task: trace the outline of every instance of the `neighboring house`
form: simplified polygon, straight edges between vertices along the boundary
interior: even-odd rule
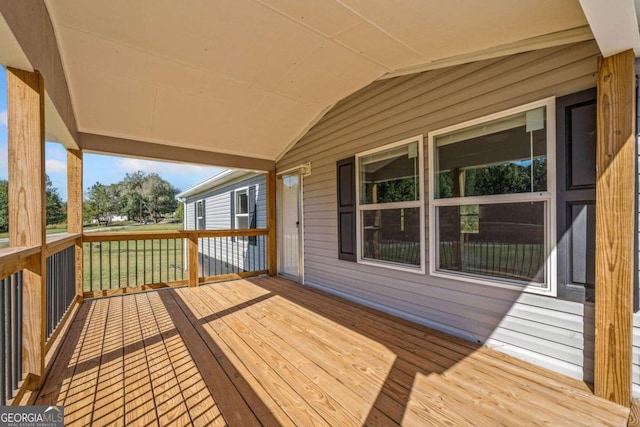
[[[128,216],[124,215],[110,215],[110,216],[103,218],[97,219],[93,219],[91,220],[91,224],[95,224],[115,222],[121,222],[128,221]]]
[[[236,170],[226,170],[180,193],[176,196],[184,205],[184,230],[224,230],[266,228],[266,174]],[[199,240],[200,268],[205,277],[233,274],[266,269],[266,236],[252,236],[250,237],[204,237]]]
[[[299,236],[302,264],[297,278],[300,282],[500,350],[574,377],[593,382],[594,326],[596,79],[598,48],[593,40],[377,81],[341,101],[277,162],[277,171],[289,170],[278,183],[279,195],[287,194],[282,185],[283,179],[299,179],[301,201],[278,207],[279,221],[286,221],[287,212],[303,211],[297,221],[304,224]],[[314,171],[302,180],[295,169],[310,162]],[[637,364],[633,373],[637,396],[640,391],[640,376]],[[279,244],[286,244],[286,228],[279,223]],[[288,268],[279,264],[280,273]]]

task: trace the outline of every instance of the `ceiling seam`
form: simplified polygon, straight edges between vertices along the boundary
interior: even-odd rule
[[[423,55],[423,54],[404,42],[399,39],[372,21],[356,11],[352,8],[347,5],[341,0],[334,0],[345,8],[353,13],[359,17],[364,21],[375,27],[377,29],[414,53],[418,56],[426,61],[430,60]]]
[[[319,35],[328,41],[335,43],[357,55],[385,69],[389,72],[395,70],[394,68],[375,59],[340,41],[335,39],[335,37],[356,26],[362,23],[357,23],[333,35],[327,35],[311,26],[300,21],[264,2],[260,0],[254,0],[258,3],[296,24]],[[419,56],[424,59],[422,55]]]

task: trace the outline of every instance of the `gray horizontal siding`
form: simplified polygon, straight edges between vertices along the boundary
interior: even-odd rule
[[[184,229],[187,230],[191,230],[195,229],[195,215],[194,210],[195,208],[194,203],[185,203],[184,212]]]
[[[418,135],[426,136],[430,131],[551,96],[561,96],[596,86],[597,48],[593,41],[500,58],[376,82],[343,100],[330,111],[276,164],[280,171],[308,162],[312,163],[312,174],[304,179],[304,255],[305,283],[429,326],[475,341],[484,343],[538,364],[580,379],[592,380],[593,352],[593,306],[501,288],[486,286],[342,261],[337,258],[337,235],[335,162],[357,153]]]
[[[266,246],[264,237],[258,237],[256,245],[251,245],[246,239],[216,238],[202,238],[199,244],[200,264],[205,270],[205,275],[233,273],[251,270],[264,270],[266,265]],[[266,228],[266,176],[262,174],[226,184],[220,187],[212,189],[188,198],[186,204],[191,220],[185,222],[186,229],[195,229],[195,203],[200,200],[205,200],[205,208],[206,228],[211,230],[216,229],[231,229],[230,192],[242,188],[254,186],[256,190],[257,228]]]

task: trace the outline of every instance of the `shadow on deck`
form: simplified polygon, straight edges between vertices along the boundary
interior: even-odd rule
[[[278,278],[260,278],[86,301],[80,309],[35,404],[65,404],[65,425],[301,425],[357,426],[362,425],[626,425],[629,410],[593,396],[587,385],[506,355]]]

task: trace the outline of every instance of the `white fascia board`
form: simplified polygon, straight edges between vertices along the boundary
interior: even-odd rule
[[[176,199],[183,199],[217,188],[234,180],[252,176],[259,174],[259,172],[242,170],[227,169],[188,189],[176,195]]]
[[[601,52],[605,58],[632,48],[636,57],[640,57],[640,33],[638,25],[638,18],[636,14],[636,6],[633,0],[580,0],[580,3]]]

